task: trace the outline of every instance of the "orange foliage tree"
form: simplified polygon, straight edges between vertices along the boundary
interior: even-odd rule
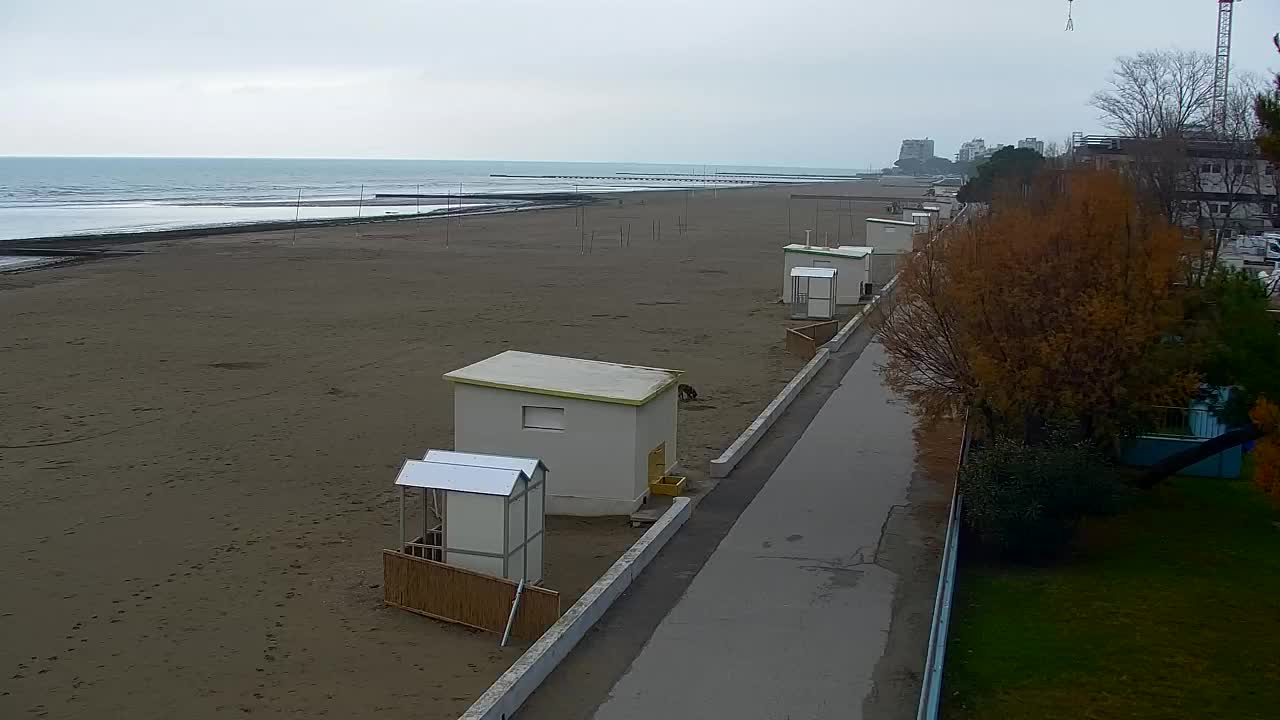
[[[1256,444],[1253,451],[1254,469],[1253,480],[1260,488],[1276,501],[1280,501],[1280,407],[1265,398],[1260,398],[1250,413],[1250,418],[1256,426],[1266,433]]]
[[[1182,404],[1195,388],[1198,378],[1183,354],[1168,342],[1182,318],[1177,286],[1186,245],[1180,232],[1160,218],[1141,213],[1135,189],[1117,173],[1083,170],[1046,171],[1018,195],[993,204],[991,212],[948,230],[908,264],[900,278],[895,309],[881,321],[881,340],[889,357],[883,368],[887,384],[907,397],[919,413],[937,417],[972,408],[998,432],[1034,442],[1049,424],[1067,423],[1086,436],[1101,440],[1123,430],[1153,405]]]

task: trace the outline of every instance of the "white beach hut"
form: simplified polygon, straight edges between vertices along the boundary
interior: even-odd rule
[[[866,244],[874,249],[874,253],[893,253],[910,252],[913,248],[913,237],[916,225],[911,221],[876,218],[867,218],[866,223]]]
[[[538,459],[430,450],[422,460],[406,460],[394,482],[400,489],[400,545],[404,552],[494,576],[536,584],[542,580],[546,467]],[[411,539],[415,533],[406,527],[407,498],[410,488],[421,490],[423,527],[421,533]]]
[[[791,296],[793,300],[791,318],[796,319],[830,319],[835,316],[837,291],[837,269],[833,267],[796,267],[791,270],[792,285]]]
[[[935,223],[936,213],[932,213],[918,209],[904,211],[903,216],[903,220],[908,220],[915,226],[914,233],[926,233],[930,231]]]
[[[547,513],[570,515],[624,515],[634,512],[648,497],[650,480],[669,472],[677,463],[677,388],[679,371],[515,351],[507,351],[444,375],[454,386],[454,418],[455,448],[462,452],[494,453],[538,457],[555,469],[548,479]]]
[[[865,290],[865,284],[871,280],[871,256],[874,248],[863,246],[822,247],[797,244],[784,246],[784,268],[781,293],[784,301],[790,304],[796,302],[791,271],[798,267],[831,268],[837,270],[839,280],[835,297],[837,305],[853,305],[860,302]]]

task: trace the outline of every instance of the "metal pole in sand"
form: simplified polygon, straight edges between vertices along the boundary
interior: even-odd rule
[[[362,212],[364,189],[364,184],[361,184],[359,201],[358,202],[358,213],[357,222],[355,226],[355,234],[358,239],[359,237],[359,224],[362,217]]]
[[[417,233],[420,238],[421,232],[421,222],[420,201],[421,185],[417,184],[415,191],[415,216],[417,216]]]
[[[300,203],[302,192],[300,188],[297,197],[295,215],[295,221],[294,223],[291,241],[291,245],[296,245],[297,228],[300,216]]]
[[[691,191],[687,189],[685,197],[685,203],[683,223],[684,232],[687,236],[688,229],[689,209],[689,199]]]

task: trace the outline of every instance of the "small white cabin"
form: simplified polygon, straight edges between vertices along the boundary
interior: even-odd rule
[[[915,226],[914,233],[926,233],[934,227],[936,214],[920,210],[906,210],[903,214],[903,219],[908,220]]]
[[[816,319],[829,320],[835,316],[837,291],[837,269],[829,267],[796,267],[791,270],[792,286],[791,295],[793,299],[791,317],[795,319]]]
[[[651,472],[669,473],[677,463],[677,390],[679,371],[515,351],[507,351],[444,375],[454,386],[454,444],[457,451],[538,457],[555,469],[547,483],[547,513],[552,514],[594,516],[631,514],[647,499]]]
[[[864,294],[865,286],[871,279],[871,256],[874,248],[863,246],[850,246],[826,247],[792,244],[784,247],[784,270],[782,284],[782,298],[789,304],[796,302],[791,271],[798,267],[834,268],[838,273],[839,280],[836,295],[836,305],[854,305],[860,302]]]
[[[401,549],[408,553],[494,576],[536,584],[542,580],[546,471],[546,466],[536,459],[430,450],[422,460],[406,460],[394,482],[400,490],[400,523]],[[420,536],[406,527],[406,507],[410,488],[421,490],[423,527]]]
[[[913,248],[913,237],[915,230],[915,224],[909,221],[877,218],[867,218],[866,223],[867,245],[873,248],[875,253],[895,253],[910,252]]]

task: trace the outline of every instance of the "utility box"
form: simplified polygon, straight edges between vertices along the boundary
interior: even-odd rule
[[[829,267],[796,267],[791,270],[792,286],[792,319],[830,319],[835,316],[837,291],[837,269]]]
[[[837,305],[855,305],[861,301],[865,284],[871,281],[871,256],[874,248],[863,246],[849,246],[827,247],[792,244],[784,247],[784,269],[781,293],[785,303],[795,304],[792,270],[798,267],[831,268],[837,270],[839,281],[835,296]]]
[[[493,576],[536,584],[542,580],[543,563],[546,466],[538,459],[430,450],[422,460],[406,460],[394,482],[400,490],[401,549],[406,553]],[[421,492],[423,527],[420,535],[405,526],[409,491]]]
[[[588,516],[629,515],[647,499],[652,465],[660,465],[664,475],[677,465],[677,390],[679,371],[515,351],[507,351],[444,375],[454,386],[454,442],[456,451],[537,457],[554,469],[547,482],[547,513]]]

